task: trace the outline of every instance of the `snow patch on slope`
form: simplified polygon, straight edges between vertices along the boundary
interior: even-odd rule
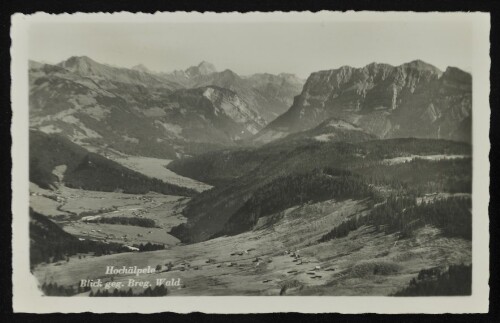
[[[322,142],[327,142],[331,141],[335,138],[335,134],[331,133],[327,134],[325,134],[319,135],[314,137],[315,140]]]

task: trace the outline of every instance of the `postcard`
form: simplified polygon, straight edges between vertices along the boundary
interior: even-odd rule
[[[490,17],[488,13],[324,12],[221,13],[175,12],[153,13],[13,14],[11,28],[13,204],[13,303],[15,312],[152,312],[259,313],[263,312],[344,313],[475,313],[488,311],[489,247],[489,46]]]

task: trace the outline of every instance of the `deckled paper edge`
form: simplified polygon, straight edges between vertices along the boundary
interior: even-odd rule
[[[489,193],[489,131],[490,118],[489,97],[489,73],[490,65],[489,46],[490,13],[435,13],[391,12],[324,12],[295,12],[245,13],[183,12],[146,14],[125,12],[109,13],[78,13],[57,15],[39,12],[31,15],[16,14],[12,16],[11,35],[12,119],[11,132],[13,141],[12,148],[12,191],[13,237],[12,242],[13,260],[13,308],[15,312],[42,313],[60,312],[65,313],[83,312],[150,313],[170,311],[180,313],[198,312],[211,313],[256,313],[279,312],[324,313],[336,312],[341,313],[483,313],[488,311],[489,289],[489,222],[488,215]],[[116,23],[133,21],[186,23],[193,22],[225,22],[230,23],[264,21],[315,21],[319,19],[341,21],[385,20],[389,18],[395,20],[419,19],[423,22],[435,19],[455,21],[459,18],[472,23],[474,30],[474,60],[472,68],[473,82],[473,260],[473,295],[465,297],[344,297],[322,296],[293,297],[255,296],[227,296],[143,298],[108,298],[104,299],[77,297],[43,297],[37,287],[36,279],[29,273],[29,262],[28,207],[29,203],[28,172],[28,46],[28,34],[30,24],[48,22],[111,22]]]

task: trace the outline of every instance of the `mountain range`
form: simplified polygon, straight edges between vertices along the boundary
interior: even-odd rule
[[[204,62],[180,72],[166,73],[155,73],[142,66],[137,66],[132,69],[114,67],[99,63],[87,57],[72,57],[54,66],[30,61],[29,79],[30,83],[30,123],[32,127],[47,133],[59,133],[80,144],[115,149],[129,154],[165,158],[172,158],[233,145],[238,141],[256,135],[272,118],[285,111],[293,96],[299,93],[302,84],[300,79],[288,74],[277,75],[259,74],[248,77],[241,77],[229,70],[217,73],[212,64]]]
[[[309,129],[322,123],[326,118],[335,117],[351,123],[380,138],[414,137],[448,139],[471,142],[472,86],[472,78],[470,74],[454,67],[449,67],[443,72],[428,63],[418,60],[397,66],[373,63],[361,68],[355,68],[348,66],[312,73],[306,82],[301,94],[297,96],[289,110],[271,122],[254,138],[258,142],[268,142],[295,132]]]

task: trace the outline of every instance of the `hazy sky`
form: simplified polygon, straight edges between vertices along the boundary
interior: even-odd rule
[[[319,22],[298,22],[224,23],[40,23],[31,25],[29,42],[31,59],[51,63],[57,63],[72,56],[86,55],[99,62],[126,67],[131,67],[140,63],[155,71],[169,71],[186,68],[205,60],[214,64],[218,70],[230,69],[243,75],[261,72],[277,73],[290,72],[305,78],[313,71],[336,68],[343,65],[359,67],[375,61],[396,65],[417,59],[421,59],[443,70],[448,66],[456,66],[470,72],[472,52],[472,31],[467,23],[435,21],[427,23],[415,22]]]

